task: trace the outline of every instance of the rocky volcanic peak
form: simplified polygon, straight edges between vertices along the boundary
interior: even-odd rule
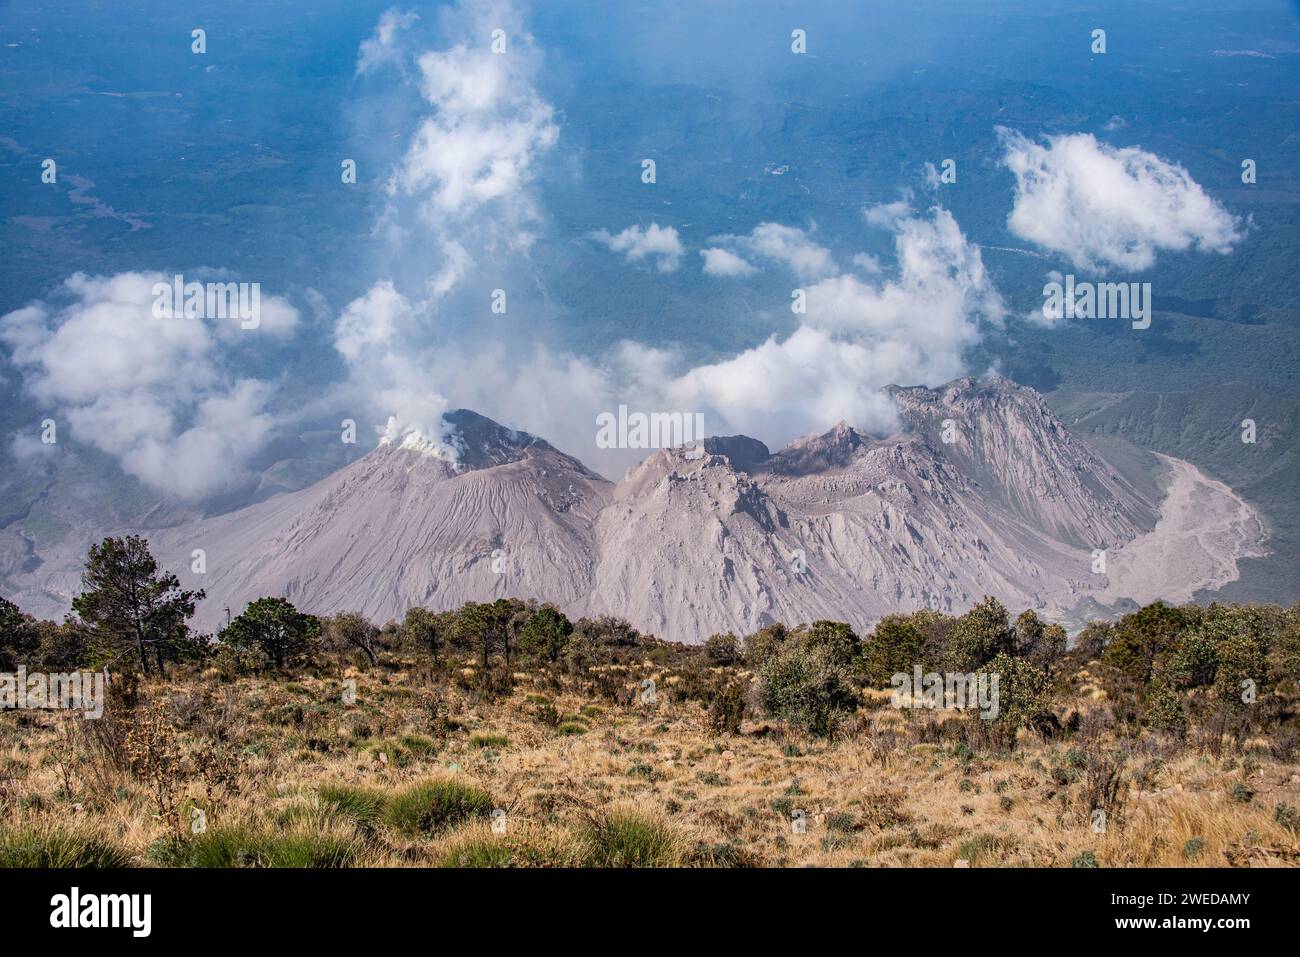
[[[893,387],[889,391],[908,430],[919,435],[984,490],[984,494],[1048,534],[1075,546],[1104,548],[1131,539],[1155,525],[1156,509],[1137,489],[1084,442],[1073,437],[1037,392],[999,376],[982,381],[964,377],[938,389]]]
[[[630,471],[612,492],[614,502],[654,503],[656,507],[675,509],[694,506],[701,502],[712,512],[728,516],[744,510],[760,521],[766,521],[760,486],[729,454],[709,451],[711,441],[706,440],[704,453],[693,451],[690,446],[658,450]],[[742,463],[753,464],[756,447],[766,450],[762,443],[739,435],[716,446],[735,452]]]
[[[763,467],[772,454],[763,442],[743,435],[706,438],[703,442],[705,450],[712,454],[725,456],[734,468],[747,472]]]
[[[458,409],[444,415],[444,420],[450,427],[449,441],[457,450],[457,465],[459,470],[475,470],[506,464],[534,455],[554,456],[564,459],[568,468],[590,475],[581,462],[561,453],[544,440],[526,432],[509,429],[486,417],[467,409]]]
[[[773,471],[790,475],[806,474],[848,466],[861,449],[869,445],[871,441],[869,437],[841,421],[825,433],[812,435],[796,440],[774,456],[770,465]]]

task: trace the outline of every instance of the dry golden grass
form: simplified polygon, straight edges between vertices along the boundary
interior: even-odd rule
[[[31,842],[52,830],[96,835],[141,866],[218,860],[265,865],[320,861],[372,866],[555,866],[596,865],[952,867],[959,859],[973,866],[1066,866],[1095,860],[1099,866],[1274,866],[1300,863],[1300,836],[1273,819],[1277,804],[1300,805],[1299,769],[1252,753],[1219,759],[1153,745],[1127,757],[1120,794],[1102,833],[1093,831],[1076,744],[1025,737],[1010,754],[973,753],[947,744],[914,744],[925,715],[895,711],[868,694],[853,736],[830,743],[763,725],[730,737],[710,734],[702,707],[663,692],[657,704],[621,706],[580,694],[572,683],[543,688],[540,676],[520,671],[511,696],[484,704],[453,684],[436,697],[410,662],[391,670],[349,671],[337,677],[247,678],[228,684],[213,670],[150,686],[144,696],[180,726],[176,742],[191,759],[213,751],[238,764],[238,789],[209,788],[197,774],[178,781],[180,820],[169,824],[143,782],[103,764],[67,724],[82,719],[51,713],[4,713],[0,720],[0,838]],[[419,783],[441,788],[448,781],[482,789],[505,814],[503,834],[478,812],[420,833],[406,833],[361,807],[370,791],[382,802]],[[621,669],[630,687],[649,674],[670,690],[679,676],[646,666]],[[321,797],[321,790],[346,786],[365,789],[351,811]],[[201,838],[214,857],[168,855],[167,847],[192,848]],[[357,680],[356,705],[339,700],[343,676]],[[190,833],[195,808],[207,815],[204,836]],[[791,825],[797,811],[803,813],[804,832]]]

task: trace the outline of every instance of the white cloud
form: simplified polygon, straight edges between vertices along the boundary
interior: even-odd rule
[[[463,1],[437,10],[439,49],[421,49],[413,38],[400,39],[402,28],[411,26],[415,17],[386,14],[359,54],[364,63],[391,61],[402,83],[415,84],[426,109],[388,179],[388,202],[372,232],[387,242],[383,278],[345,308],[335,323],[334,343],[349,372],[336,395],[361,417],[369,414],[383,441],[406,442],[451,457],[441,416],[449,407],[442,384],[443,369],[457,375],[467,364],[468,345],[454,345],[458,325],[466,321],[465,307],[476,301],[486,304],[489,294],[475,286],[476,277],[526,275],[528,254],[542,220],[531,186],[539,163],[559,138],[554,109],[538,92],[534,83],[542,58],[518,11],[502,0]],[[493,52],[493,34],[504,30],[505,51]],[[511,286],[511,306],[522,292]],[[475,348],[482,347],[482,336],[471,338]]]
[[[635,262],[648,258],[654,259],[660,272],[672,272],[678,269],[685,251],[675,227],[661,227],[655,222],[645,229],[637,225],[630,226],[613,236],[605,229],[592,234],[593,238],[605,245],[613,251],[624,254],[628,261]]]
[[[70,426],[71,439],[94,446],[116,457],[125,471],[161,489],[185,498],[197,498],[225,488],[242,476],[248,461],[267,438],[274,421],[266,409],[274,388],[268,383],[233,375],[229,355],[264,334],[282,337],[297,324],[297,310],[279,297],[262,297],[262,315],[273,319],[265,329],[241,330],[237,321],[153,316],[153,284],[171,282],[162,273],[124,273],[109,277],[71,276],[52,302],[40,302],[0,317],[0,340],[12,349],[12,363],[22,374],[26,390]]]
[[[888,204],[880,204],[868,207],[863,210],[863,216],[868,224],[879,228],[892,229],[900,221],[911,214],[911,206],[908,197]]]
[[[513,241],[529,241],[521,226],[535,217],[535,211],[522,189],[532,178],[538,158],[555,144],[559,135],[552,106],[539,96],[532,82],[541,58],[517,14],[506,4],[459,4],[447,18],[447,28],[463,37],[447,49],[425,52],[418,57],[421,95],[434,110],[421,123],[389,185],[391,194],[420,197],[426,215],[433,219],[462,218],[490,204],[507,229],[514,231]],[[492,53],[491,34],[496,28],[506,31],[506,53]]]
[[[721,249],[729,247],[753,257],[766,259],[782,265],[802,280],[814,280],[836,273],[837,267],[829,251],[811,240],[806,232],[800,228],[772,222],[764,222],[755,227],[750,234],[741,236],[727,234],[714,237],[710,240]]]
[[[128,470],[150,484],[186,498],[198,498],[218,490],[242,473],[243,466],[262,446],[274,428],[274,418],[266,409],[273,388],[267,383],[250,379],[238,379],[223,390],[199,399],[195,406],[192,424],[175,435],[161,429],[141,436],[131,448],[124,464]],[[88,428],[94,431],[99,408],[74,410],[72,423],[79,435]],[[105,408],[111,418],[121,413],[119,408]]]
[[[356,70],[357,74],[364,74],[383,64],[399,62],[401,55],[399,35],[420,19],[414,11],[402,12],[394,8],[383,13],[372,36],[361,43]]]
[[[877,257],[867,253],[863,252],[854,255],[851,261],[854,266],[865,272],[873,275],[878,274],[882,271],[882,267]]]
[[[1028,323],[1045,328],[1054,328],[1061,325],[1065,322],[1063,309],[1058,315],[1049,310],[1045,310],[1041,305],[1029,310],[1019,317]],[[1064,275],[1058,270],[1049,270],[1045,277],[1045,283],[1063,283],[1065,279]]]
[[[347,364],[354,386],[359,386],[365,400],[388,417],[384,425],[375,430],[384,442],[398,442],[413,436],[421,446],[453,461],[456,455],[448,443],[442,415],[450,409],[449,403],[436,386],[438,353],[430,346],[416,345],[426,340],[432,303],[412,304],[388,280],[382,280],[347,306],[335,326],[334,345]]]
[[[1015,202],[1007,224],[1016,235],[1067,257],[1076,268],[1103,271],[1109,266],[1138,272],[1155,264],[1157,251],[1190,249],[1225,254],[1243,237],[1242,223],[1203,191],[1184,168],[1135,147],[1117,148],[1099,142],[1089,133],[1048,136],[1042,145],[1012,130],[998,128],[1005,152],[1004,162],[1017,178]]]
[[[721,248],[708,248],[699,251],[704,260],[703,270],[706,274],[716,277],[738,277],[750,275],[757,271],[755,267],[743,258],[728,250]]]

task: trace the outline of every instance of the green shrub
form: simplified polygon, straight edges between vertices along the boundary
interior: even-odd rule
[[[857,820],[852,814],[845,812],[832,812],[825,817],[825,826],[828,831],[846,834],[858,831],[860,826]]]
[[[652,783],[660,779],[663,776],[652,766],[643,762],[634,762],[627,772],[630,777],[640,777],[647,781]]]
[[[808,732],[822,736],[830,736],[837,717],[851,711],[859,700],[851,682],[854,644],[846,636],[830,627],[836,623],[818,622],[812,631],[793,633],[765,662],[762,669],[761,702],[766,712]]]
[[[439,855],[437,866],[444,868],[507,868],[515,866],[515,855],[510,845],[494,836],[476,835],[470,838],[459,841],[443,850]]]
[[[573,625],[558,609],[551,605],[545,605],[536,611],[528,620],[523,630],[520,641],[520,649],[552,663],[558,662],[565,651],[574,629]]]
[[[711,635],[704,643],[704,650],[706,658],[711,664],[719,666],[728,666],[736,664],[741,660],[740,641],[732,632]]]
[[[300,612],[284,598],[266,597],[253,602],[218,634],[217,639],[221,645],[233,648],[237,654],[252,655],[278,669],[303,665],[314,657],[319,648],[320,621],[314,616]]]
[[[1184,695],[1165,681],[1158,679],[1154,683],[1147,702],[1146,721],[1153,729],[1167,732],[1179,738],[1185,737],[1189,726]]]
[[[388,826],[402,834],[413,837],[440,834],[453,827],[476,818],[487,818],[493,807],[492,798],[482,789],[453,780],[434,780],[413,785],[390,798],[383,809],[382,820]]]
[[[915,665],[923,663],[924,635],[908,616],[892,615],[882,619],[866,642],[864,653],[864,668],[868,684],[877,687],[887,687],[893,674],[900,673],[911,674]]]
[[[768,659],[777,651],[787,638],[789,633],[784,624],[776,623],[766,627],[755,633],[746,637],[744,642],[743,657],[750,668],[761,669]]]
[[[1156,659],[1173,646],[1187,622],[1187,612],[1158,601],[1133,613],[1124,616],[1115,624],[1102,656],[1103,662],[1143,685],[1150,680]]]
[[[731,681],[714,694],[709,702],[706,718],[708,729],[715,734],[738,734],[745,712],[745,699],[744,692],[740,685]]]
[[[1016,658],[1004,653],[996,656],[981,669],[983,673],[998,676],[998,712],[995,723],[1009,729],[1025,727],[1040,728],[1054,720],[1051,708],[1052,697],[1051,680],[1049,674],[1026,659]]]
[[[948,671],[967,672],[977,671],[1000,655],[1009,655],[1015,652],[1016,639],[1006,608],[994,598],[986,596],[983,601],[975,605],[965,614],[958,618],[949,636],[947,650]]]
[[[352,838],[326,833],[290,833],[263,836],[257,844],[256,853],[259,866],[275,868],[339,868],[351,866],[356,854],[356,843]]]
[[[724,843],[697,842],[689,854],[689,865],[695,867],[718,868],[741,868],[762,866],[762,861],[737,840]]]

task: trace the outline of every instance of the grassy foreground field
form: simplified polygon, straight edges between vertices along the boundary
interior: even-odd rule
[[[1045,737],[1022,728],[1013,743],[980,747],[949,713],[892,709],[889,691],[862,689],[856,709],[830,739],[747,713],[738,727],[687,689],[702,682],[745,688],[758,680],[740,665],[703,665],[687,652],[595,667],[580,677],[538,662],[502,674],[488,693],[473,658],[458,658],[435,669],[417,656],[391,651],[372,666],[315,667],[293,675],[233,675],[211,666],[178,666],[165,678],[114,681],[106,715],[96,722],[58,711],[0,713],[0,866],[797,866],[940,867],[1280,866],[1300,864],[1300,768],[1263,738],[1219,751],[1149,732],[1126,738],[1088,716],[1107,706],[1106,692],[1091,683],[1085,662],[1054,705],[1069,732]]]

